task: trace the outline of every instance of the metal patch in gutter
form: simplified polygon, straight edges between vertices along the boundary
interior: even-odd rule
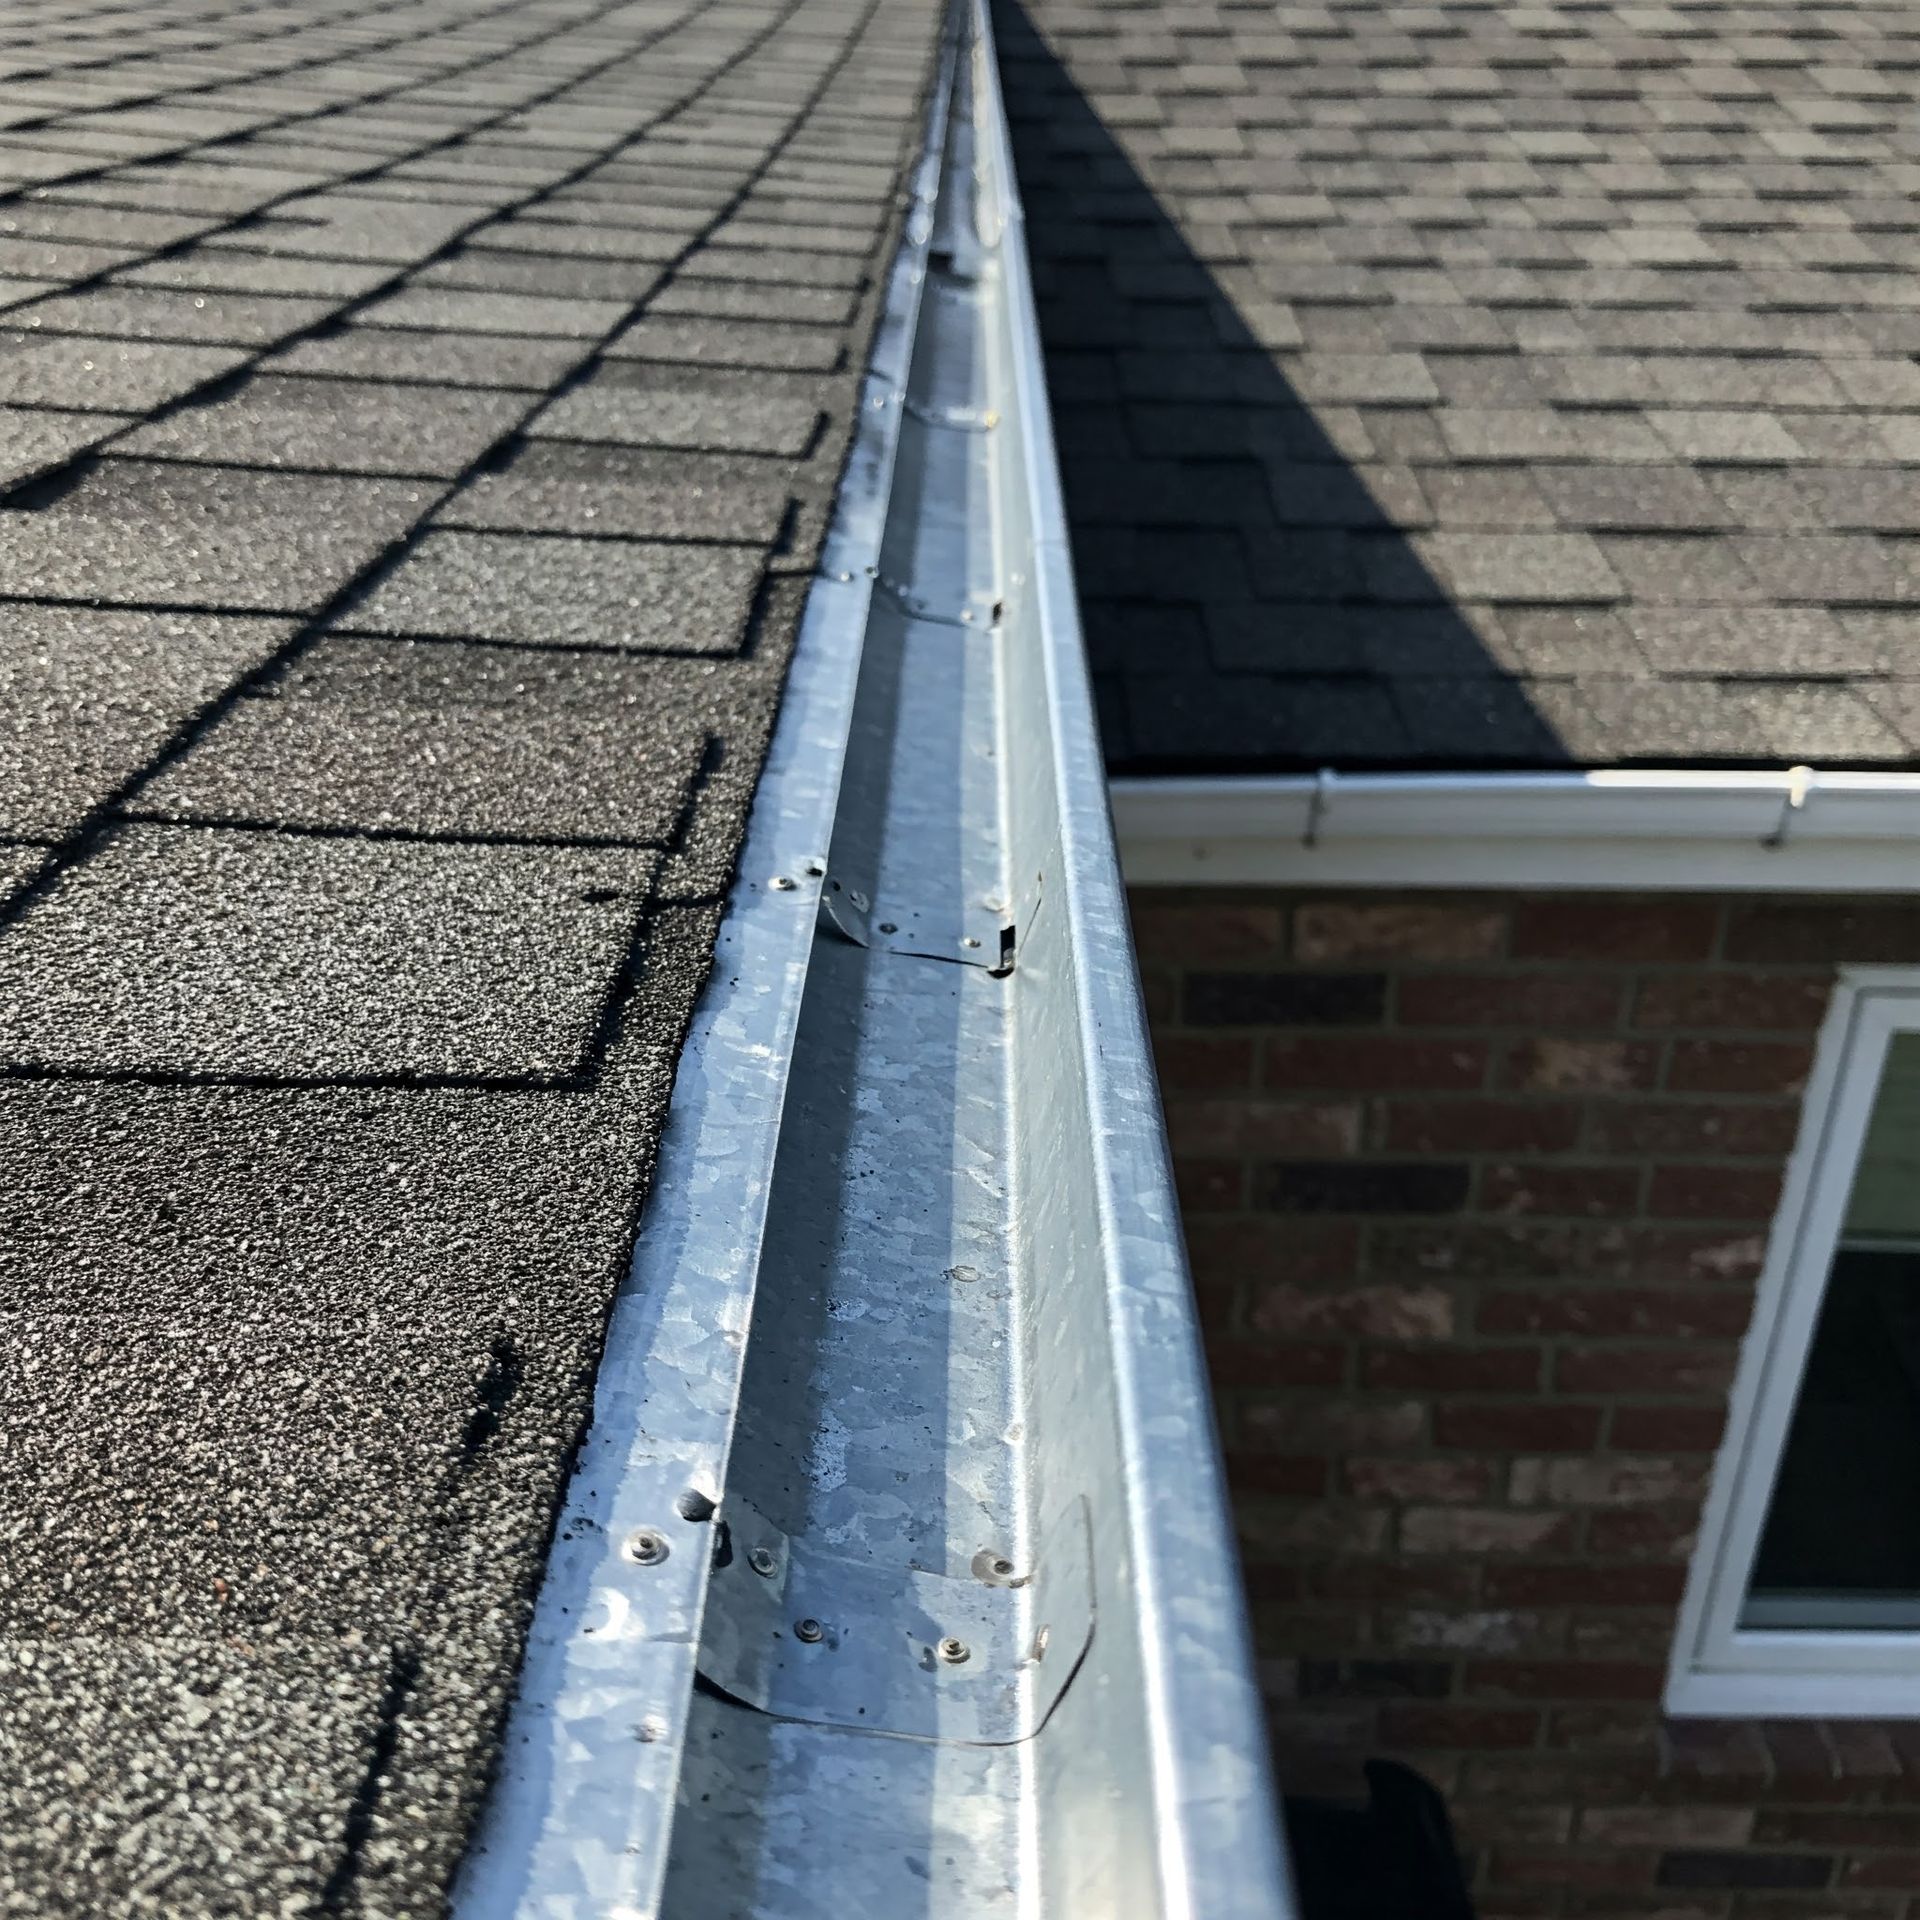
[[[549,1567],[497,1787],[455,1900],[461,1918],[1046,1914],[1276,1920],[1290,1911],[1175,1211],[1090,711],[1012,175],[984,13],[975,7],[944,50],[924,161],[822,578],[815,588],[709,989],[687,1046],[632,1277],[616,1308],[590,1436]]]

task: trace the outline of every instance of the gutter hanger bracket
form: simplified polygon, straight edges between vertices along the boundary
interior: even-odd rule
[[[1024,1567],[991,1546],[976,1552],[969,1573],[958,1577],[916,1565],[842,1556],[787,1534],[740,1496],[729,1492],[722,1506],[697,1671],[704,1682],[732,1700],[780,1719],[949,1744],[1012,1745],[1036,1735],[1071,1680],[1094,1631],[1094,1600],[1090,1530],[1084,1498],[1073,1501],[1043,1533]]]
[[[1317,773],[1308,796],[1306,819],[1301,838],[1302,846],[1310,849],[1318,845],[1326,819],[1331,810],[1338,775],[1332,768],[1323,767]]]
[[[845,940],[865,949],[983,967],[998,978],[1013,972],[1017,926],[998,905],[983,902],[976,908],[964,908],[941,914],[872,897],[838,878],[829,877],[820,895],[821,922]]]
[[[1779,817],[1773,830],[1762,838],[1761,845],[1771,848],[1786,847],[1796,814],[1805,811],[1817,783],[1817,776],[1813,768],[1801,764],[1788,770],[1788,787],[1783,795]]]

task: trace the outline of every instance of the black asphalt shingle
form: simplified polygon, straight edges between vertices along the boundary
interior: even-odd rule
[[[564,1077],[586,1066],[604,1003],[625,956],[655,860],[630,851],[304,837],[243,830],[135,825],[119,830],[17,914],[0,947],[0,1064],[40,1070],[279,1081],[433,1079],[519,1080]]]
[[[386,381],[319,381],[262,374],[213,402],[185,407],[126,436],[121,446],[129,455],[230,466],[283,468],[328,473],[367,473],[455,477],[469,467],[524,416],[528,403],[517,395],[477,390],[411,387]]]
[[[738,647],[763,561],[754,549],[455,531],[431,531],[360,601],[341,615],[336,624],[345,631],[495,640],[533,647],[568,646],[729,653]]]
[[[0,1909],[52,1920],[320,1913],[413,1920],[441,1912],[485,1784],[614,1290],[626,1271],[683,1033],[703,981],[848,433],[871,304],[920,125],[938,10],[889,0],[751,0],[703,10],[447,0],[387,12],[221,0],[77,1],[0,22],[0,295],[11,345],[0,368],[0,904],[0,1488],[12,1526],[0,1594]],[[835,251],[791,256],[741,228],[774,217],[824,226]],[[685,293],[747,301],[701,352]]]

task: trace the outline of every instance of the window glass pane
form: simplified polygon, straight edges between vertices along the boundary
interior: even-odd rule
[[[1751,1627],[1920,1629],[1920,1034],[1898,1034],[1890,1047],[1849,1200],[1839,1249],[1831,1265],[1740,1624]]]

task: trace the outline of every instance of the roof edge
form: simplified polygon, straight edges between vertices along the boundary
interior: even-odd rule
[[[1849,892],[1920,892],[1920,774],[1821,770],[1803,766],[1780,771],[1716,772],[1694,769],[1610,769],[1548,774],[1393,774],[1115,779],[1109,788],[1126,879],[1132,885],[1299,885]]]

